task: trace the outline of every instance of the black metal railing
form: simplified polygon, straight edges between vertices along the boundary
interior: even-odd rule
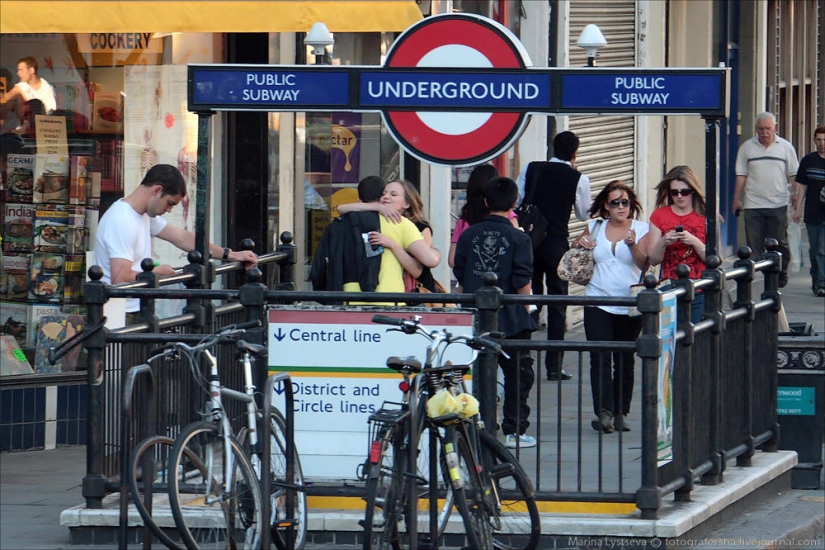
[[[544,353],[563,351],[575,354],[574,382],[533,385],[531,420],[540,445],[515,451],[533,479],[540,500],[634,503],[646,518],[655,518],[664,496],[688,500],[695,483],[722,483],[726,461],[735,458],[740,465],[747,465],[755,449],[776,450],[776,366],[779,256],[771,242],[762,261],[751,260],[745,248],[731,270],[721,270],[719,257],[709,256],[703,278],[692,282],[683,268],[674,284],[679,306],[673,394],[673,444],[671,461],[660,466],[657,455],[659,357],[662,349],[658,328],[663,296],[651,277],[638,297],[537,296],[505,295],[494,285],[494,276],[475,294],[358,293],[359,303],[394,302],[410,306],[440,301],[476,309],[475,327],[480,333],[496,329],[498,308],[507,304],[536,304],[541,307],[560,306],[637,305],[641,313],[642,333],[636,342],[560,341],[536,339],[502,341],[508,352],[535,354],[535,370],[541,373]],[[117,399],[115,392],[107,396],[103,389],[121,385],[106,379],[143,360],[148,344],[187,337],[186,333],[202,333],[235,320],[262,319],[268,304],[341,304],[353,299],[351,293],[291,291],[291,255],[285,247],[279,256],[279,289],[267,289],[254,269],[247,274],[247,283],[236,290],[187,289],[167,292],[147,275],[145,288],[110,287],[95,280],[87,284],[91,326],[101,319],[103,302],[110,297],[140,297],[145,306],[143,323],[89,339],[89,457],[84,489],[88,507],[98,507],[107,490],[117,490],[108,480],[116,474],[117,462],[105,467],[99,457],[117,454],[101,452],[104,442],[118,443],[117,433],[105,431],[118,424],[118,408],[105,403]],[[640,428],[603,437],[591,430],[587,355],[595,351],[632,351],[642,361],[637,377],[642,396],[633,409],[641,412]],[[159,433],[174,434],[175,426],[185,425],[196,408],[181,380],[190,377],[172,364],[157,376],[155,411]],[[489,429],[496,425],[496,358],[480,355],[473,386],[479,396],[482,417]],[[188,299],[184,315],[166,320],[151,316],[153,300],[171,297]],[[323,483],[309,489],[309,494],[359,496],[361,488],[350,483],[338,488]],[[701,323],[690,323],[690,304],[698,289],[705,293],[705,311]],[[765,284],[760,300],[752,300],[754,273],[763,271]],[[727,307],[728,283],[735,285],[735,302]],[[255,384],[265,388],[266,369],[259,370]],[[178,326],[179,334],[167,333]],[[225,302],[215,307],[212,300]]]

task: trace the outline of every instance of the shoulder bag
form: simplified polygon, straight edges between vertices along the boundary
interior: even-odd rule
[[[533,203],[533,198],[537,184],[538,177],[541,172],[537,163],[531,163],[528,166],[527,175],[533,176],[526,182],[526,194],[522,203],[515,211],[518,217],[519,225],[522,229],[531,239],[533,250],[536,250],[547,235],[547,231],[548,221]],[[531,167],[535,168],[531,175]]]
[[[576,247],[569,250],[563,255],[557,268],[557,274],[560,279],[578,284],[584,286],[588,284],[593,275],[595,267],[594,254],[594,249],[580,248]],[[594,242],[602,224],[602,220],[598,220],[595,225],[592,235]]]

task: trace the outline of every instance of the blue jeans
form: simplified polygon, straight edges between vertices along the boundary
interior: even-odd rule
[[[825,222],[818,224],[806,224],[809,244],[810,270],[812,286],[819,288],[825,288]]]

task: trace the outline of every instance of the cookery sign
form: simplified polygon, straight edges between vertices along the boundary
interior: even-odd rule
[[[35,131],[37,150],[39,154],[65,155],[68,156],[68,146],[65,117],[57,116],[35,115]]]

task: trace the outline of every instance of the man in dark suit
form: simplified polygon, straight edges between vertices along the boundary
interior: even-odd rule
[[[544,294],[553,295],[568,295],[568,282],[559,279],[556,272],[560,259],[569,248],[569,237],[568,226],[571,209],[574,209],[576,217],[582,221],[588,219],[591,200],[589,178],[577,170],[575,163],[580,140],[573,132],[563,131],[554,138],[554,155],[549,162],[533,162],[528,165],[525,176],[525,196],[529,196],[530,187],[536,185],[532,202],[548,221],[547,235],[535,251],[532,289],[534,295]],[[563,340],[566,327],[566,306],[549,306],[547,314],[547,340]],[[563,352],[547,351],[545,358],[547,380],[568,380],[573,377],[562,369]]]

